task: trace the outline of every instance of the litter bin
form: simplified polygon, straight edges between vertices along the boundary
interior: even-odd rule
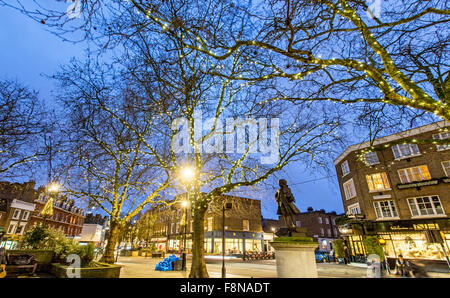
[[[177,260],[172,262],[174,272],[175,271],[181,271],[183,269],[182,266],[182,260],[180,259],[181,260]]]

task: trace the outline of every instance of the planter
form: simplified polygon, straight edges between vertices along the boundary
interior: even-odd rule
[[[132,257],[136,257],[139,256],[139,251],[131,251],[131,255]]]
[[[80,278],[120,278],[120,270],[122,266],[103,263],[98,262],[94,262],[98,267],[80,268],[75,268],[80,270]],[[66,265],[54,263],[52,263],[50,272],[58,278],[68,278],[67,272],[73,272],[74,268],[70,268]]]
[[[38,264],[36,271],[38,272],[42,272],[47,271],[49,270],[51,266],[50,267],[54,254],[55,253],[51,250],[40,250],[26,249],[22,249],[20,250],[7,250],[8,255],[9,254],[26,254],[33,255],[36,260],[37,260]]]
[[[316,243],[289,241],[276,241],[269,244],[276,250],[276,256],[277,274],[279,278],[317,278],[318,276],[314,252],[317,247]]]

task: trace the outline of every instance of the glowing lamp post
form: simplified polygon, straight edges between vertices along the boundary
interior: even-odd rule
[[[184,219],[184,240],[182,254],[182,266],[183,270],[186,270],[186,249],[187,227],[187,209],[190,198],[190,190],[193,180],[195,177],[195,170],[196,169],[191,166],[184,166],[180,171],[180,179],[182,183],[186,186],[187,192],[187,200],[183,201],[182,205],[185,210]]]

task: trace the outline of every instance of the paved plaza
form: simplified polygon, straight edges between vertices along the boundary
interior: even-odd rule
[[[117,264],[123,266],[121,272],[120,278],[184,278],[188,276],[189,270],[191,264],[189,259],[187,264],[188,272],[180,271],[161,272],[154,269],[156,264],[163,259],[158,258],[142,257],[119,257]],[[245,262],[241,260],[235,260],[226,262],[227,278],[275,278],[277,277],[275,260],[269,260]],[[324,263],[326,264],[317,264],[318,272],[320,278],[366,278],[366,268],[356,267],[343,265]],[[221,261],[215,260],[207,260],[207,269],[211,278],[221,278],[221,273],[222,265]]]

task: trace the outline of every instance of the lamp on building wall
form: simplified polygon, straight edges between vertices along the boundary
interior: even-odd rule
[[[223,205],[222,211],[222,278],[226,278],[225,258],[225,212],[226,210],[230,210],[232,207],[232,203],[228,202]]]

